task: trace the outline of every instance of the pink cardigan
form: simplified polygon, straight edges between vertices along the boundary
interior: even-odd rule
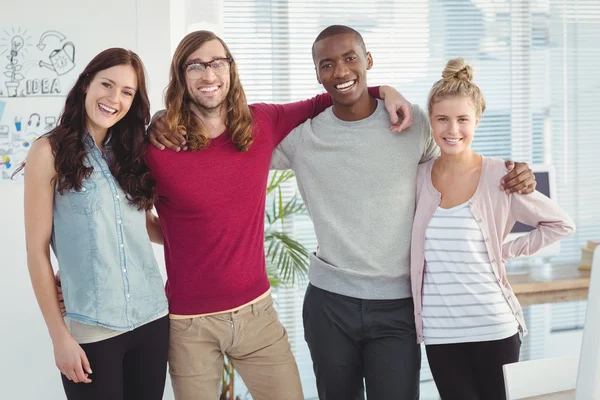
[[[531,254],[565,236],[571,235],[576,230],[573,221],[556,203],[537,191],[529,195],[508,195],[499,189],[501,179],[507,171],[503,160],[483,157],[481,176],[477,189],[469,202],[471,210],[483,233],[488,254],[495,276],[523,334],[527,333],[521,307],[506,277],[505,261],[510,258]],[[422,316],[422,290],[425,265],[424,255],[425,233],[431,219],[441,200],[441,195],[434,187],[431,180],[431,171],[435,159],[418,166],[416,199],[417,203],[412,232],[411,255],[411,281],[418,343],[423,342]],[[527,234],[507,243],[502,243],[517,220],[518,221],[537,228]]]

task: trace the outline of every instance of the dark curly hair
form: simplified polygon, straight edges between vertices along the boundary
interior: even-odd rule
[[[110,140],[111,149],[113,156],[109,158],[109,168],[130,202],[141,210],[149,210],[153,207],[155,196],[155,182],[144,159],[148,143],[144,130],[150,119],[150,110],[143,64],[139,56],[132,51],[120,48],[110,48],[99,53],[86,67],[67,96],[64,110],[56,127],[45,135],[49,140],[55,159],[54,164],[57,175],[52,179],[60,195],[71,189],[80,190],[84,179],[91,175],[93,168],[85,165],[84,160],[87,154],[83,140],[86,134],[86,121],[85,96],[90,83],[98,72],[119,65],[131,65],[136,72],[138,85],[131,107],[125,116],[108,130],[107,136]]]

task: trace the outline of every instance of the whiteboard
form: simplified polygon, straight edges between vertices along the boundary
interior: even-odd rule
[[[35,9],[35,13],[27,13],[20,2],[10,2],[2,7],[2,19],[0,23],[0,184],[21,184],[22,173],[11,179],[14,171],[26,158],[32,143],[41,135],[55,127],[64,106],[66,96],[87,63],[99,52],[110,47],[123,47],[135,50],[137,44],[136,3],[109,0],[91,13],[82,2],[71,0],[61,1],[61,7],[40,0],[28,1],[29,8]],[[82,19],[81,15],[88,15],[88,20]]]
[[[14,171],[25,159],[32,143],[42,134],[49,131],[55,127],[69,90],[76,80],[81,68],[77,52],[80,41],[63,33],[59,29],[45,30],[34,27],[11,26],[13,27],[0,27],[0,69],[2,73],[0,77],[0,181],[10,182]],[[23,178],[21,172],[14,181],[19,181]]]

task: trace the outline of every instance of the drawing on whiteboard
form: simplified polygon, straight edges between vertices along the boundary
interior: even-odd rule
[[[57,118],[56,118],[53,116],[49,116],[45,117],[45,124],[46,124],[44,129],[45,131],[49,131],[55,127],[56,126]]]
[[[32,113],[26,123],[19,117],[15,117],[15,121],[13,126],[0,124],[0,181],[9,179],[15,169],[26,159],[29,149],[35,140],[47,131],[40,129],[45,126],[41,125],[42,116],[38,113]],[[50,120],[55,121],[55,116],[46,117],[46,121]],[[15,178],[22,179],[22,173]]]
[[[0,184],[23,181],[23,172],[11,179],[13,173],[25,160],[33,142],[39,137],[55,128],[68,91],[79,74],[78,59],[81,55],[78,48],[79,44],[68,32],[48,26],[41,28],[37,26],[3,26],[0,22]],[[34,100],[21,101],[25,98]]]
[[[36,113],[32,113],[29,118],[28,122],[28,126],[32,126],[32,124],[35,124],[36,127],[39,127],[41,123],[41,118],[40,114]]]
[[[22,71],[22,64],[19,63],[19,59],[23,57],[23,55],[27,53],[27,47],[33,46],[25,41],[31,39],[31,36],[27,36],[27,30],[21,31],[21,28],[16,29],[12,28],[12,34],[5,30],[4,33],[8,36],[1,39],[5,39],[0,44],[0,56],[8,52],[6,57],[9,61],[5,67],[4,76],[8,78],[5,84],[7,91],[7,95],[10,97],[15,97],[17,96],[20,83],[24,78]]]
[[[40,67],[44,67],[49,69],[53,71],[58,75],[63,75],[67,73],[72,70],[75,66],[74,60],[75,54],[75,48],[72,42],[66,42],[61,48],[53,50],[50,54],[48,58],[50,61],[50,63],[42,61],[39,62]]]
[[[45,32],[41,35],[38,43],[37,46],[40,51],[44,50],[46,46],[45,42],[48,37],[56,36],[62,43],[65,39],[66,41],[66,36],[60,32],[54,30],[50,30]]]
[[[15,116],[14,120],[15,128],[17,132],[20,132],[22,127],[22,118],[18,116]]]
[[[29,34],[27,29],[17,28],[7,28],[0,31],[0,56],[5,55],[8,62],[4,67],[2,76],[5,80],[4,85],[0,84],[0,97],[42,97],[63,95],[63,86],[70,86],[71,82],[63,83],[61,78],[69,76],[76,66],[76,45],[68,39],[66,35],[56,30],[46,30],[40,36],[37,44],[33,45],[32,34]]]

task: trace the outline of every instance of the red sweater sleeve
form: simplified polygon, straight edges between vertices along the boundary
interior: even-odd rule
[[[267,129],[272,134],[274,147],[278,145],[294,128],[309,119],[315,117],[333,104],[329,93],[323,93],[309,99],[285,104],[275,104],[259,103],[251,105],[256,116],[260,114],[263,120],[259,123],[263,134]],[[380,98],[380,86],[368,87],[369,95],[376,98]],[[263,125],[267,122],[267,126]]]

